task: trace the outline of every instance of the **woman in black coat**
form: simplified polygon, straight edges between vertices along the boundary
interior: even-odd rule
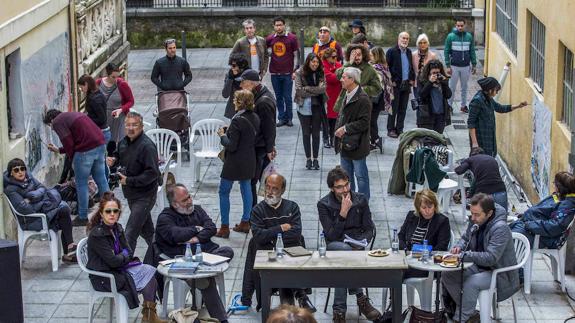
[[[107,122],[107,99],[101,91],[93,78],[90,75],[86,74],[79,77],[78,84],[81,90],[86,96],[85,107],[87,114],[90,118],[103,132],[106,144],[111,140],[111,132]]]
[[[449,246],[451,235],[449,220],[446,216],[438,212],[438,203],[437,198],[434,192],[428,189],[425,189],[416,193],[414,201],[415,211],[409,211],[399,233],[399,248],[405,250],[411,250],[414,244],[423,244],[423,240],[427,240],[429,245],[433,247],[433,251],[447,251]],[[429,272],[412,269],[408,269],[404,274],[404,279],[414,277],[426,277]]]
[[[155,276],[156,271],[154,267],[146,264],[142,264],[139,259],[134,257],[125,236],[124,230],[118,222],[121,212],[121,203],[112,192],[105,192],[101,198],[98,209],[91,217],[86,229],[88,234],[88,262],[85,266],[89,269],[114,275],[117,291],[125,297],[130,309],[139,307],[138,292],[143,295],[144,303],[142,313],[142,322],[168,322],[157,317],[155,298],[158,285]],[[89,275],[94,290],[107,292],[111,291],[110,280],[101,276]]]
[[[451,125],[451,108],[448,103],[448,99],[451,98],[452,94],[443,65],[439,60],[431,60],[424,67],[419,80],[419,95],[420,103],[416,114],[417,118],[416,122],[418,127],[430,129],[442,134],[446,125]]]
[[[224,84],[222,91],[222,97],[228,99],[225,110],[224,116],[229,119],[232,119],[236,112],[233,102],[235,92],[241,89],[240,84],[242,82],[237,79],[242,75],[243,71],[249,68],[248,58],[242,53],[232,53],[229,58],[228,65],[230,66],[230,70],[228,72],[225,77]]]
[[[243,204],[243,213],[240,224],[236,224],[233,231],[249,233],[249,220],[252,207],[251,180],[255,176],[256,168],[256,161],[255,146],[256,138],[260,124],[260,119],[254,111],[254,97],[251,91],[247,90],[240,90],[235,93],[234,102],[236,113],[233,117],[229,126],[230,127],[218,129],[218,134],[225,149],[225,159],[221,174],[221,178],[219,190],[219,195],[221,219],[221,227],[216,234],[217,237],[229,238],[229,224],[230,202],[229,195],[234,181],[239,181]]]

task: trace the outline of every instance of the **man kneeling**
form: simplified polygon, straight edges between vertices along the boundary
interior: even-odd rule
[[[157,221],[155,236],[155,240],[158,247],[161,252],[172,258],[178,255],[184,255],[187,242],[193,245],[200,243],[202,251],[230,258],[233,258],[233,250],[229,247],[221,247],[209,239],[216,234],[216,226],[200,205],[194,205],[191,196],[186,187],[182,184],[176,184],[172,189],[168,190],[167,195],[170,206],[164,209],[160,214]],[[226,312],[219,296],[214,278],[195,279],[195,287],[200,289],[210,316],[224,323],[228,322],[226,316]],[[192,287],[192,280],[186,282]]]

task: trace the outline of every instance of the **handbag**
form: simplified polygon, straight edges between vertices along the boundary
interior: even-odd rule
[[[405,318],[409,317],[408,323],[436,323],[436,315],[435,313],[422,310],[414,306],[410,306],[404,313]],[[447,320],[444,311],[439,311],[439,323],[447,323]]]
[[[199,312],[195,311],[190,308],[181,308],[172,311],[169,313],[168,318],[170,319],[169,323],[198,323],[200,322],[198,318]]]
[[[362,133],[357,133],[355,134],[346,134],[343,136],[341,141],[342,145],[342,150],[349,151],[353,151],[359,148],[361,139]]]

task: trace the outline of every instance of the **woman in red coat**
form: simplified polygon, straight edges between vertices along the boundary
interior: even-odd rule
[[[326,93],[328,97],[327,104],[327,118],[329,134],[328,140],[325,140],[326,136],[324,134],[324,147],[329,148],[333,147],[334,139],[335,126],[338,115],[338,112],[335,112],[333,108],[341,91],[342,86],[335,73],[342,65],[338,60],[338,56],[336,50],[332,48],[327,48],[323,53],[323,60],[322,60],[326,82]]]

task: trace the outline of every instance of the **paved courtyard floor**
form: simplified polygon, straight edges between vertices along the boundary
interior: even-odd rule
[[[34,241],[28,250],[22,270],[22,282],[26,322],[87,322],[90,283],[86,274],[76,265],[62,265],[58,272],[51,272],[48,247],[45,243]],[[299,123],[296,117],[292,128],[284,127],[278,129],[276,143],[278,152],[277,163],[280,171],[288,180],[285,198],[297,201],[302,212],[303,232],[308,247],[315,248],[320,229],[317,212],[316,202],[329,191],[325,181],[327,172],[340,162],[332,149],[320,148],[320,171],[306,170]],[[513,322],[515,312],[516,322],[562,322],[574,313],[572,305],[552,277],[549,260],[540,256],[535,259],[532,293],[526,296],[522,291],[500,304],[503,322]],[[373,153],[366,159],[369,170],[371,194],[370,206],[377,229],[376,248],[389,248],[392,229],[400,227],[408,211],[412,209],[413,200],[401,195],[387,195],[387,185],[398,144],[398,139],[385,138],[384,154]],[[227,70],[227,57],[230,49],[193,49],[188,51],[188,58],[192,65],[193,80],[189,87],[192,103],[192,122],[206,118],[223,118],[225,100],[220,96],[224,77]],[[140,50],[131,52],[129,56],[129,81],[136,99],[136,109],[145,115],[145,120],[153,126],[155,122],[153,115],[155,89],[149,78],[154,61],[163,55],[163,50]],[[218,160],[201,163],[201,182],[191,188],[191,169],[186,161],[179,181],[187,185],[193,194],[195,204],[201,204],[219,227],[220,220],[217,191],[222,163]],[[230,268],[225,274],[226,297],[228,301],[241,291],[243,268],[250,236],[233,232],[228,240],[213,238],[216,243],[232,247],[236,253]],[[466,127],[449,126],[445,130],[456,160],[467,156],[469,151]],[[331,303],[326,314],[320,313],[326,300],[327,288],[314,289],[311,299],[319,310],[314,316],[322,322],[331,322]],[[453,231],[458,237],[465,227],[465,219],[460,213],[459,205],[452,204],[452,211],[449,216]],[[240,221],[241,199],[237,184],[232,193],[231,225]],[[230,322],[260,322],[260,315],[252,309],[246,313],[230,316]],[[347,318],[349,322],[366,322],[365,318],[358,318],[355,300],[349,296]],[[108,300],[98,306],[95,322],[105,322],[109,314]],[[381,308],[382,298],[381,289],[370,289],[370,296],[376,307]],[[464,125],[466,118],[456,107],[453,117],[454,125]],[[408,108],[406,130],[415,127],[415,114]],[[525,209],[526,205],[518,202],[517,197],[510,193],[510,205],[515,205],[519,211]],[[471,98],[478,88],[476,81],[479,76],[474,76],[471,81],[468,97]],[[74,236],[77,241],[86,236],[82,228],[74,228]],[[140,238],[136,254],[142,256],[147,244]],[[385,116],[380,116],[380,135],[385,135]],[[138,320],[139,310],[131,310],[130,323]],[[129,210],[125,204],[121,222],[125,223],[129,216]],[[269,76],[265,76],[264,83],[271,88]],[[569,277],[567,287],[575,287],[573,280]],[[153,213],[154,222],[160,210],[156,208]],[[278,297],[273,297],[273,305],[278,303]],[[121,197],[121,190],[117,189],[116,193]],[[484,56],[480,49],[479,57]],[[173,301],[170,296],[170,309]]]

